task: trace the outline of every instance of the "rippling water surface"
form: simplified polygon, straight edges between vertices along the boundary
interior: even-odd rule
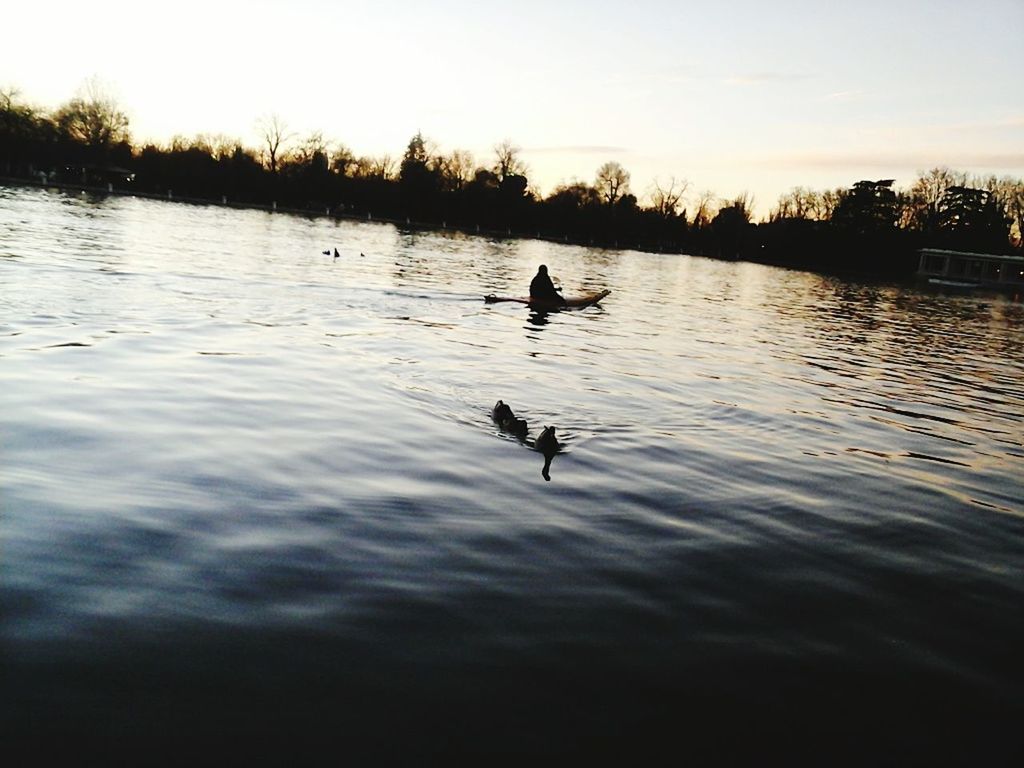
[[[0,187],[0,598],[6,739],[95,750],[222,749],[255,756],[330,748],[336,755],[625,753],[669,745],[679,760],[791,753],[818,762],[1020,764],[1024,622],[1024,306],[1004,297],[940,295],[739,263],[399,230],[389,225],[318,220],[268,213]],[[517,304],[483,304],[483,294],[523,295],[538,264],[546,263],[569,293],[612,288],[600,307],[540,316]],[[500,397],[531,425],[526,443],[495,429],[488,411]],[[563,445],[546,482],[531,442],[544,425],[555,425]]]

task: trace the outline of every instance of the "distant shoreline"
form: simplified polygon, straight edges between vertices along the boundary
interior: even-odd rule
[[[303,208],[254,202],[232,201],[222,195],[221,200],[177,195],[171,191],[166,194],[135,189],[118,188],[109,183],[105,186],[86,184],[64,180],[44,180],[22,177],[0,176],[0,186],[70,191],[99,196],[132,197],[157,201],[286,214],[303,217],[342,221],[389,224],[398,228],[434,232],[456,232],[464,235],[507,240],[533,240],[602,250],[635,251],[646,253],[699,257],[722,261],[738,261],[776,267],[811,274],[904,285],[915,281],[914,272],[888,273],[866,269],[844,269],[835,265],[830,269],[814,264],[789,262],[770,258],[755,258],[749,253],[728,257],[647,246],[642,243],[622,247],[572,238],[567,235],[557,236],[536,232],[519,232],[509,228],[504,231],[479,227],[451,226],[444,223],[414,221],[410,218],[400,218],[352,212],[325,207]],[[916,264],[916,248],[913,259]]]
[[[333,145],[317,131],[300,142],[276,114],[261,120],[262,145],[255,149],[227,136],[177,137],[165,146],[132,144],[128,116],[95,80],[82,93],[52,112],[22,102],[16,89],[0,90],[0,182],[91,194],[129,196],[350,221],[380,221],[408,231],[456,232],[496,239],[526,239],[607,250],[702,256],[720,260],[766,264],[826,275],[904,281],[917,273],[922,247],[1012,255],[1021,253],[1024,224],[1024,179],[972,176],[941,166],[922,172],[908,189],[896,188],[894,178],[856,180],[850,186],[824,190],[796,187],[782,195],[766,219],[755,221],[749,192],[728,201],[709,190],[686,196],[691,182],[674,178],[643,193],[630,189],[630,172],[614,159],[598,167],[593,183],[572,179],[544,196],[531,185],[521,151],[509,138],[494,146],[493,161],[478,163],[470,152],[458,149],[445,154],[417,130],[399,159],[390,155],[356,157],[345,145]]]

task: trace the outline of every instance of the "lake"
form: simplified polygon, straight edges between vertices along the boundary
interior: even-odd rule
[[[736,262],[417,231],[382,224],[0,186],[0,628],[5,743],[117,759],[282,759],[320,754],[369,762],[418,756],[537,757],[574,753],[624,761],[668,748],[677,762],[761,761],[772,756],[817,763],[1020,765],[1024,692],[1024,305],[1008,296],[944,294]],[[569,294],[611,288],[598,307],[544,314],[514,303],[484,304],[484,294],[522,296],[542,262]],[[526,442],[499,430],[489,415],[499,398],[530,424]],[[562,445],[546,481],[532,439],[553,424]]]

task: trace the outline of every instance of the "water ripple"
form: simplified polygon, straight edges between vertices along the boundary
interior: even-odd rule
[[[382,225],[0,187],[3,512],[2,637],[17,714],[10,727],[42,734],[41,721],[83,723],[76,740],[157,731],[167,712],[190,712],[195,701],[218,703],[177,720],[183,733],[277,732],[281,721],[313,742],[344,730],[332,716],[312,717],[302,701],[322,712],[358,711],[359,730],[371,741],[397,720],[422,724],[417,737],[442,752],[443,738],[518,739],[543,752],[574,734],[645,733],[694,721],[719,734],[725,722],[763,723],[765,739],[800,721],[836,735],[831,710],[876,733],[899,721],[907,736],[887,731],[894,761],[917,759],[924,734],[997,724],[1022,713],[1014,683],[1024,676],[1011,639],[1024,636],[1024,429],[1024,308],[1007,299],[925,295],[905,287],[845,281],[750,264],[408,231]],[[538,314],[518,304],[484,305],[485,293],[522,294],[540,262],[548,264],[569,293],[611,287],[614,292],[597,309]],[[545,482],[532,442],[544,425],[555,425],[563,445]],[[530,423],[524,443],[499,431],[488,412],[500,398]],[[328,246],[366,255],[338,265],[321,253]],[[122,695],[140,709],[127,716]]]

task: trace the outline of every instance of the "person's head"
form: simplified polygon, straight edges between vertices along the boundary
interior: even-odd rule
[[[547,274],[547,269],[546,265],[540,265],[537,273],[542,274]]]

